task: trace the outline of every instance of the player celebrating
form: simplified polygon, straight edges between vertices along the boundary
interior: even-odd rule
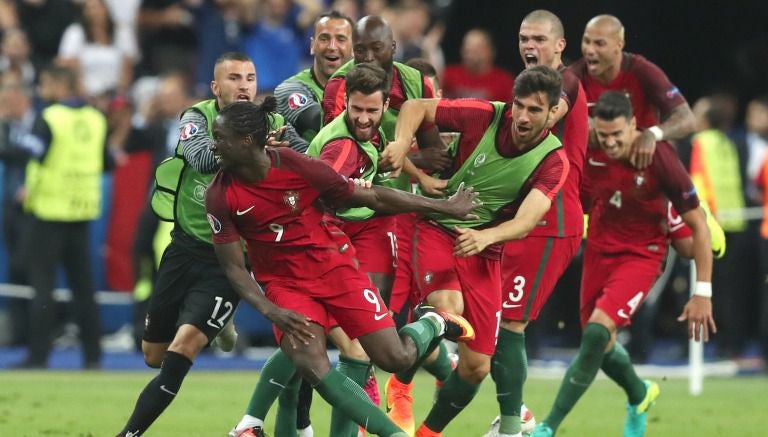
[[[314,35],[310,41],[310,52],[313,56],[313,64],[311,68],[306,69],[287,79],[276,87],[274,94],[277,101],[277,109],[305,140],[311,141],[319,130],[322,124],[322,112],[321,103],[323,99],[325,87],[330,77],[344,64],[352,57],[352,29],[354,24],[350,18],[335,11],[319,15],[315,22]]]
[[[552,132],[561,138],[570,163],[570,170],[562,189],[555,198],[549,211],[525,239],[509,241],[505,245],[502,260],[502,317],[491,373],[496,386],[501,415],[493,422],[491,431],[485,437],[521,436],[521,431],[532,432],[535,421],[530,413],[524,418],[526,429],[521,428],[521,407],[527,368],[524,331],[529,321],[535,320],[551,294],[558,280],[568,266],[580,247],[583,229],[583,215],[579,194],[588,138],[589,125],[585,95],[577,77],[562,65],[561,55],[566,45],[562,23],[557,16],[546,10],[537,10],[528,14],[522,21],[519,33],[519,51],[527,69],[541,64],[559,70],[563,77],[563,94],[560,99]]]
[[[622,91],[629,94],[637,122],[637,127],[642,130],[642,135],[637,137],[630,152],[630,161],[638,168],[645,168],[650,162],[656,142],[663,140],[679,140],[694,132],[696,125],[695,117],[690,107],[678,88],[671,83],[665,73],[657,66],[640,55],[623,51],[625,43],[623,26],[619,19],[611,15],[598,15],[590,20],[586,25],[581,44],[583,58],[569,67],[581,80],[586,93],[588,106],[592,107],[603,92],[610,90]],[[663,122],[659,125],[659,116]]]
[[[326,334],[331,316],[353,338],[357,338],[375,363],[384,370],[395,371],[411,366],[443,336],[461,341],[471,340],[475,335],[465,319],[429,309],[420,320],[403,328],[399,336],[387,309],[369,279],[359,271],[349,239],[335,226],[322,220],[324,212],[320,205],[341,207],[364,206],[383,212],[408,211],[445,214],[460,220],[478,218],[469,212],[476,207],[472,190],[459,187],[457,194],[447,201],[430,199],[380,187],[359,187],[322,162],[288,150],[264,147],[269,128],[267,114],[275,100],[267,99],[262,107],[246,102],[237,102],[223,109],[214,125],[215,142],[212,148],[222,168],[207,191],[206,202],[218,259],[237,293],[275,324],[275,334],[283,352],[289,355],[299,375],[311,383],[326,401],[372,433],[383,436],[405,436],[403,432],[372,404],[358,386],[330,366],[326,350]],[[242,256],[241,237],[246,241],[253,277],[249,274]],[[384,93],[377,92],[379,111],[385,108]],[[254,278],[265,284],[265,295]]]
[[[275,90],[278,111],[297,131],[308,142],[312,140],[321,127],[322,117],[321,103],[326,83],[332,74],[351,57],[352,45],[351,37],[353,24],[352,19],[335,11],[318,15],[314,25],[314,34],[310,41],[310,52],[313,56],[313,65],[282,82]],[[286,368],[284,363],[289,358],[278,349],[268,360],[263,368],[245,412],[239,423],[232,428],[229,435],[235,437],[249,429],[262,423],[275,399],[280,395],[280,413],[277,417],[276,432],[287,432],[295,426],[300,437],[308,437],[313,435],[309,413],[312,396],[312,387],[302,381],[298,394],[297,387],[290,386],[287,391],[267,381],[280,379]],[[293,417],[292,409],[296,411],[296,418]]]
[[[443,216],[433,216],[431,221],[419,221],[414,235],[418,286],[428,303],[453,314],[466,314],[478,334],[475,340],[459,346],[459,364],[440,390],[436,403],[415,435],[424,437],[439,435],[445,427],[474,397],[482,381],[488,373],[495,348],[501,305],[500,262],[501,243],[525,237],[545,214],[568,174],[568,162],[560,142],[546,129],[556,111],[561,94],[561,78],[558,72],[546,66],[537,66],[526,70],[517,77],[514,92],[515,98],[512,104],[471,99],[463,100],[415,100],[404,103],[397,123],[396,138],[382,153],[382,160],[400,169],[415,131],[422,122],[434,123],[444,131],[460,132],[460,139],[446,190],[451,193],[460,183],[477,184],[483,206],[478,210],[479,220],[462,223]]]
[[[600,148],[590,148],[587,156],[595,165],[588,167],[585,173],[583,193],[585,209],[590,210],[589,230],[584,257],[580,312],[583,331],[579,353],[568,368],[551,411],[533,433],[535,437],[552,436],[564,418],[589,386],[600,368],[624,389],[628,396],[627,415],[624,428],[624,437],[643,436],[646,425],[646,412],[659,394],[659,386],[655,383],[641,380],[636,374],[625,350],[615,346],[617,329],[628,325],[660,273],[666,250],[667,230],[663,225],[666,221],[668,197],[693,233],[695,262],[697,270],[697,290],[687,304],[678,320],[687,320],[689,337],[706,341],[716,329],[712,316],[711,291],[712,252],[705,215],[689,177],[671,145],[665,142],[657,142],[651,166],[639,171],[629,164],[631,144],[643,133],[637,132],[631,102],[624,92],[603,93],[594,108],[595,128]]]

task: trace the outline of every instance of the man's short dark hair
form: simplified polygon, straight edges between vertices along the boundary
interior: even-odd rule
[[[218,57],[215,62],[215,66],[217,66],[224,62],[228,61],[232,61],[249,62],[253,63],[253,61],[247,54],[240,52],[236,52],[232,51],[230,52],[226,52]]]
[[[619,91],[607,91],[600,96],[593,110],[594,116],[602,120],[610,121],[620,117],[625,117],[629,121],[633,116],[633,110],[630,98],[625,92]]]
[[[320,20],[325,18],[332,19],[337,19],[344,20],[348,22],[350,26],[350,28],[354,28],[355,23],[349,16],[345,15],[340,12],[336,10],[330,10],[330,11],[323,13],[318,16],[314,22],[313,27],[316,27]]]
[[[347,74],[345,78],[347,98],[355,91],[359,92],[365,95],[371,95],[378,91],[382,91],[383,100],[386,101],[389,95],[389,90],[386,72],[380,66],[370,63],[356,64]]]
[[[527,97],[540,92],[545,93],[550,108],[557,105],[561,96],[562,86],[562,79],[560,73],[550,67],[540,65],[524,70],[519,74],[515,80],[514,89],[514,96]]]

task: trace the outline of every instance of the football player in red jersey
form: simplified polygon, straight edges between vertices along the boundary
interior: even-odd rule
[[[617,329],[628,325],[660,273],[667,246],[668,232],[665,225],[669,200],[693,233],[694,260],[697,268],[697,284],[695,293],[686,305],[678,320],[688,322],[689,337],[699,341],[707,341],[716,328],[712,315],[711,294],[712,251],[706,219],[690,178],[671,145],[665,142],[657,142],[651,165],[641,171],[629,164],[631,145],[639,135],[630,100],[623,92],[612,91],[602,94],[595,107],[595,128],[600,148],[590,148],[587,157],[598,165],[586,168],[583,192],[584,208],[590,211],[589,230],[584,256],[580,310],[583,332],[579,353],[567,370],[551,412],[536,429],[533,437],[551,436],[574,405],[589,386],[600,369],[624,389],[629,398],[623,436],[642,436],[646,426],[646,412],[659,394],[659,386],[654,382],[641,380],[636,374],[627,353],[616,341]]]
[[[395,371],[414,365],[432,343],[444,337],[466,342],[474,337],[473,329],[464,319],[430,309],[417,321],[404,327],[398,335],[386,306],[366,275],[359,271],[349,239],[335,226],[322,220],[326,207],[366,206],[381,212],[412,212],[448,214],[461,219],[477,219],[471,212],[476,206],[474,192],[463,187],[449,200],[430,199],[380,187],[360,187],[324,163],[288,149],[265,148],[269,125],[267,117],[275,100],[267,99],[262,107],[246,102],[237,102],[221,110],[215,122],[213,151],[222,169],[206,192],[206,205],[218,259],[236,291],[275,324],[275,333],[279,344],[295,365],[295,369],[288,369],[288,380],[300,376],[309,381],[325,400],[375,435],[398,437],[406,435],[372,404],[358,386],[330,366],[326,350],[326,336],[331,315],[351,338],[358,338],[373,362],[386,371]],[[253,277],[248,272],[242,255],[241,238],[246,241]],[[266,285],[264,293],[255,279]]]
[[[659,67],[642,56],[637,54],[623,51],[625,43],[623,25],[617,17],[610,15],[598,15],[587,23],[581,43],[583,58],[569,67],[581,80],[587,96],[588,105],[592,107],[603,92],[611,90],[626,92],[631,100],[638,127],[643,132],[634,141],[629,160],[638,168],[643,168],[650,164],[656,142],[663,140],[679,140],[692,133],[696,127],[695,117],[689,105],[680,91]]]

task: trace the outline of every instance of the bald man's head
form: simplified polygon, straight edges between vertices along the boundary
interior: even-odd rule
[[[590,20],[587,24],[582,39],[581,49],[587,66],[588,74],[601,82],[606,83],[615,78],[619,74],[624,44],[624,28],[619,19],[611,15],[598,15]]]
[[[624,27],[620,20],[615,16],[606,14],[602,14],[594,17],[588,21],[586,28],[599,28],[603,30],[608,34],[612,34],[623,42],[625,32]]]
[[[521,24],[519,34],[519,51],[526,68],[538,65],[546,65],[556,70],[562,63],[561,55],[566,45],[562,23],[556,15],[546,10],[536,10],[526,15]]]
[[[356,64],[363,63],[375,63],[384,69],[387,73],[391,72],[394,54],[396,47],[391,27],[382,17],[376,16],[366,16],[359,20],[356,24],[353,30],[353,53]]]

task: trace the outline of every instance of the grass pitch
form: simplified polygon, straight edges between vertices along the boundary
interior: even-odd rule
[[[0,436],[31,436],[60,437],[69,436],[114,436],[124,424],[132,410],[138,394],[155,372],[11,372],[0,372]],[[687,380],[659,381],[663,392],[649,415],[648,436],[714,436],[737,435],[744,437],[766,435],[763,419],[768,409],[768,378],[712,379],[705,381],[704,395],[693,397],[687,395]],[[256,372],[196,372],[192,369],[176,400],[146,433],[146,437],[224,437],[241,416],[258,376]],[[557,436],[621,436],[626,400],[622,391],[610,381],[603,378],[597,380],[561,426]],[[447,437],[481,436],[497,412],[493,383],[488,378],[475,400],[442,434]],[[556,393],[560,381],[535,379],[527,381],[526,402],[538,418],[544,418]],[[416,378],[415,409],[417,420],[424,418],[431,403],[435,383],[426,373],[420,373]],[[327,435],[331,410],[319,396],[315,394],[312,412],[313,426],[318,437]],[[267,420],[267,431],[272,436],[273,410]],[[387,375],[379,374],[379,381],[383,388]]]

